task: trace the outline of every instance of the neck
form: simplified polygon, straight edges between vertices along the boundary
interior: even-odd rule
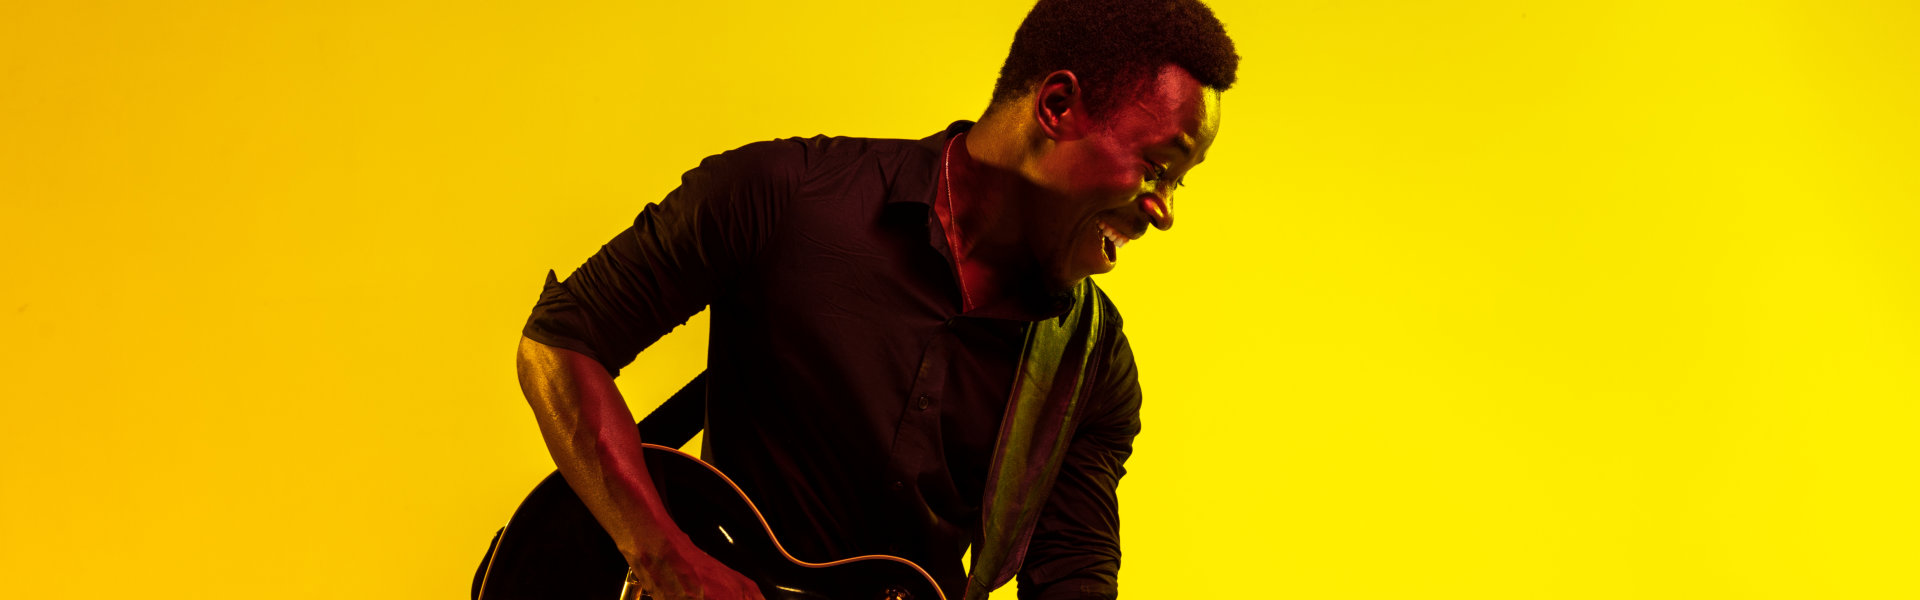
[[[956,187],[963,203],[956,215],[962,230],[968,232],[966,253],[969,258],[999,271],[1028,266],[1035,258],[1027,241],[1026,224],[1030,221],[1024,213],[1036,195],[1033,187],[1023,175],[1027,157],[1031,155],[1023,120],[1008,118],[1003,111],[989,111],[961,140],[968,168]]]
[[[1021,174],[1024,153],[1018,142],[1017,132],[1008,130],[1010,119],[996,119],[990,112],[954,145],[950,168],[953,197],[952,216],[961,235],[954,252],[973,311],[986,313],[1019,312],[1023,295],[1035,288],[1039,278],[1038,262],[1027,239],[1025,210],[1032,195],[1032,187]]]

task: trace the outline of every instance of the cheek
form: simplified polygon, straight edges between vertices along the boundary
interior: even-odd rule
[[[1087,152],[1076,161],[1075,168],[1070,171],[1070,184],[1076,189],[1103,195],[1112,195],[1129,193],[1138,187],[1138,175],[1131,162],[1112,152],[1100,149]]]

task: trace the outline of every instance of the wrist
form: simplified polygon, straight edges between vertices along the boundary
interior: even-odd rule
[[[692,542],[690,538],[676,528],[670,527],[650,535],[636,536],[641,542],[634,551],[625,553],[629,565],[637,570],[649,570],[662,567],[669,567],[686,563],[701,552]]]

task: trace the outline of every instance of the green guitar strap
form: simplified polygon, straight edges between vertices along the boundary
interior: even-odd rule
[[[990,592],[1015,578],[1023,561],[1028,543],[1093,388],[1093,357],[1100,355],[1113,319],[1101,292],[1087,279],[1075,290],[1073,307],[1063,316],[1031,324],[999,432],[983,500],[981,536],[975,541],[965,599],[949,600],[986,600]],[[680,448],[704,426],[705,373],[701,374],[639,422],[643,441]]]
[[[640,437],[644,442],[675,448],[683,448],[692,437],[704,429],[707,373],[703,371],[638,422]]]
[[[987,600],[989,593],[1014,578],[1024,560],[1026,549],[1093,387],[1092,374],[1096,354],[1106,342],[1106,329],[1113,318],[1090,278],[1074,291],[1074,307],[1063,317],[1042,320],[1030,326],[985,486],[980,537],[974,541],[971,567],[964,600]]]

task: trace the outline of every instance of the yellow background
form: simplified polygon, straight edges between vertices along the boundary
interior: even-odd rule
[[[1210,162],[1189,177],[1174,232],[1146,237],[1102,283],[1125,311],[1147,394],[1146,427],[1122,489],[1128,598],[1919,598],[1920,320],[1920,10],[1914,2],[1218,2],[1214,5],[1246,57]],[[7,2],[0,7],[0,562],[7,597],[462,598],[487,540],[550,463],[512,377],[511,348],[547,268],[568,272],[703,156],[759,139],[820,133],[918,138],[980,111],[1026,2],[167,2]],[[705,331],[690,326],[644,356],[620,383],[642,412],[699,369]]]

